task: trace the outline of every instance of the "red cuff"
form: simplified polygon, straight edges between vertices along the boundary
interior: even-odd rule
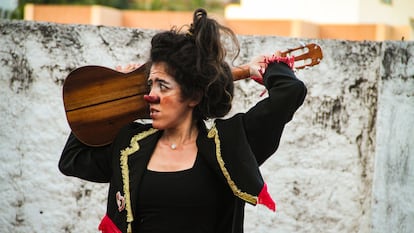
[[[102,232],[103,233],[122,233],[119,229],[108,216],[109,215],[105,215],[103,219],[102,219],[100,224],[98,228],[98,230]]]
[[[294,68],[294,64],[295,60],[294,56],[285,57],[281,57],[273,55],[271,56],[273,57],[266,58],[265,63],[269,64],[272,63],[276,62],[279,63],[281,62],[286,64],[292,69]]]
[[[270,64],[275,62],[280,63],[280,62],[284,63],[289,66],[289,68],[293,70],[294,66],[295,60],[294,56],[285,57],[281,57],[273,55],[271,56],[273,57],[266,57],[264,61],[263,62],[267,65],[266,67]],[[262,67],[262,68],[258,70],[262,77],[253,76],[249,77],[261,85],[264,85],[263,76],[265,72],[265,68]],[[259,96],[261,96],[267,91],[265,91]]]
[[[260,193],[259,192],[258,200],[258,204],[262,204],[264,205],[273,211],[276,211],[276,204],[271,197],[267,190],[267,186],[266,183],[265,183]]]

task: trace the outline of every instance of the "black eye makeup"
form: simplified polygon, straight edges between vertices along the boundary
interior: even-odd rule
[[[152,88],[154,84],[155,86],[156,84],[157,89],[158,87],[160,91],[165,91],[171,89],[171,83],[163,79],[157,78],[153,79],[155,80],[149,79],[148,78],[147,84],[149,88]]]

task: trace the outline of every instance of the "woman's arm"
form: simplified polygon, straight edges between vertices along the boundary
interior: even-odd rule
[[[111,149],[110,145],[105,146],[101,147],[91,147],[83,144],[71,133],[63,150],[59,163],[59,170],[64,174],[68,176],[74,176],[86,180],[96,182],[109,182],[112,174],[111,165],[112,158],[111,153]]]
[[[286,63],[274,61],[261,67],[266,70],[263,75],[263,83],[266,87],[268,91],[269,97],[259,102],[246,113],[243,118],[246,134],[251,148],[259,165],[261,164],[275,152],[278,147],[279,143],[285,124],[291,120],[295,112],[302,104],[306,95],[307,90],[303,82],[297,79],[291,68]],[[255,72],[254,69],[250,72]],[[262,75],[257,73],[255,75]]]

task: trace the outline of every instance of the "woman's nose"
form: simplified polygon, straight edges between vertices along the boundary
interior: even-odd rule
[[[152,104],[156,104],[160,103],[160,99],[159,96],[155,95],[154,95],[150,93],[149,95],[144,95],[144,99],[147,103]]]

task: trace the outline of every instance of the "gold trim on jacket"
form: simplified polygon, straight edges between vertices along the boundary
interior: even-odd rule
[[[245,201],[255,205],[257,204],[257,196],[252,195],[245,192],[243,192],[238,188],[236,184],[232,179],[230,174],[225,166],[225,163],[222,157],[221,153],[220,140],[217,128],[214,126],[209,130],[208,134],[208,138],[214,138],[214,140],[216,147],[216,157],[217,161],[219,164],[221,171],[226,179],[228,184],[232,191],[234,195],[240,198]]]
[[[132,211],[130,192],[129,181],[129,173],[128,160],[128,156],[134,153],[140,149],[138,142],[139,141],[147,137],[148,136],[153,134],[159,130],[152,128],[148,130],[140,133],[131,138],[130,145],[130,146],[122,150],[121,149],[120,163],[123,182],[123,187],[125,202],[125,208],[127,212],[127,224],[128,222],[127,232],[131,232],[132,231],[131,227],[131,223],[134,219]]]

